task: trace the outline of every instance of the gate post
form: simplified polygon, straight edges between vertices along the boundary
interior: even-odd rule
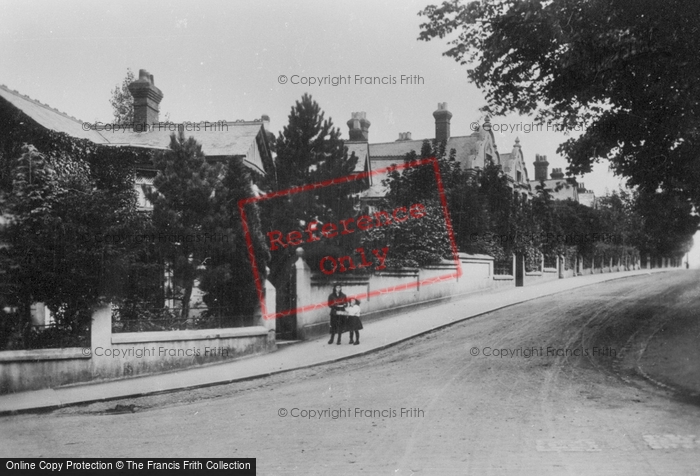
[[[514,256],[515,272],[515,287],[522,287],[524,284],[524,254],[520,253],[516,253]]]

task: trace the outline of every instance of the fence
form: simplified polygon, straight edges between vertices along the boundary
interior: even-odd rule
[[[494,262],[494,275],[503,276],[513,276],[513,259],[509,258],[508,260],[502,260]]]
[[[551,268],[549,269],[557,268],[558,264],[558,261],[559,257],[557,256],[545,255],[544,258],[544,268]]]
[[[71,326],[54,323],[38,325],[25,323],[17,313],[2,313],[0,317],[2,324],[0,328],[0,351],[19,349],[40,349],[89,346],[90,342],[89,328],[75,330]]]
[[[119,378],[159,372],[218,362],[252,354],[269,352],[276,348],[274,329],[269,328],[275,323],[265,322],[257,316],[256,325],[251,327],[150,332],[112,332],[112,307],[108,306],[94,312],[90,334],[90,344],[83,347],[71,347],[56,349],[18,350],[0,352],[0,394],[40,389],[94,380]]]
[[[248,327],[254,325],[253,311],[235,307],[195,307],[189,309],[188,317],[182,317],[182,308],[145,307],[130,308],[114,307],[112,314],[112,331],[116,333],[131,332],[151,332],[177,330],[226,328]]]

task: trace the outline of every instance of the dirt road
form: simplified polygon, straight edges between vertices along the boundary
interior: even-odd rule
[[[641,347],[668,320],[700,310],[699,273],[679,272],[631,278],[588,287],[494,312],[362,358],[248,382],[165,395],[65,409],[44,415],[24,415],[0,419],[0,453],[4,456],[181,457],[256,457],[259,474],[331,475],[369,475],[607,474],[700,474],[700,408],[691,397],[676,397],[636,376]],[[127,413],[109,413],[114,407]]]

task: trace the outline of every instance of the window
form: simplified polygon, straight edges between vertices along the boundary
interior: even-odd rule
[[[137,175],[134,186],[134,188],[137,194],[137,207],[139,211],[149,211],[153,210],[153,206],[151,202],[146,198],[146,194],[152,192],[153,188],[152,184],[153,182],[152,178]]]

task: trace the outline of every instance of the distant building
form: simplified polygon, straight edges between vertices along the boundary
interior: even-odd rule
[[[349,140],[345,142],[349,153],[355,153],[359,158],[356,172],[381,170],[395,164],[401,164],[410,152],[420,153],[425,140],[445,142],[448,155],[454,149],[455,158],[467,172],[476,173],[490,163],[501,166],[516,197],[523,200],[528,200],[537,193],[537,189],[544,180],[544,185],[555,200],[573,200],[592,207],[596,201],[593,192],[581,189],[574,178],[566,178],[561,168],[554,168],[549,177],[547,157],[536,153],[534,162],[535,174],[534,179],[530,179],[519,138],[516,139],[511,152],[499,154],[488,116],[476,132],[467,135],[455,136],[451,135],[451,123],[452,113],[448,110],[447,103],[439,103],[437,109],[433,113],[435,124],[435,137],[413,139],[411,132],[402,132],[396,141],[380,143],[369,143],[369,128],[371,124],[364,112],[354,112],[347,124],[349,128]],[[371,204],[387,195],[388,189],[382,182],[386,178],[386,174],[378,174],[371,177],[369,187],[362,195],[362,201],[366,204]]]
[[[596,203],[596,198],[594,192],[586,189],[584,183],[578,183],[578,199],[579,203],[592,208],[597,208]]]
[[[501,155],[498,151],[493,133],[490,129],[488,117],[479,130],[468,135],[455,136],[451,135],[451,123],[452,113],[448,110],[447,103],[439,103],[437,109],[433,113],[435,124],[435,136],[414,140],[410,132],[400,133],[397,141],[381,143],[369,143],[368,135],[369,123],[364,112],[354,113],[348,123],[350,140],[346,142],[349,152],[353,151],[361,158],[367,157],[366,169],[374,171],[404,162],[406,155],[413,151],[419,155],[425,140],[445,142],[448,155],[454,149],[456,159],[466,171],[476,172],[484,168],[487,163],[501,165],[516,193],[528,196],[529,192],[528,176],[519,140],[517,140],[510,153]],[[364,202],[371,202],[385,196],[388,190],[381,182],[387,177],[383,173],[372,176],[370,187],[363,195]]]
[[[538,193],[543,181],[545,188],[555,200],[570,200],[580,202],[579,192],[580,188],[575,178],[566,178],[561,168],[554,168],[549,178],[547,178],[548,168],[548,164],[546,156],[536,154],[534,163],[535,171],[535,179],[530,181],[530,185],[533,195]]]

